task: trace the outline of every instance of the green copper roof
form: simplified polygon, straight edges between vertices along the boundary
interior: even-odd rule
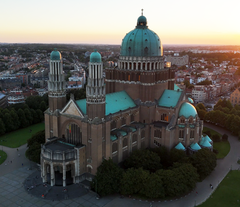
[[[175,149],[182,150],[186,150],[184,146],[183,146],[181,142],[180,141],[176,147],[175,145]]]
[[[111,94],[106,94],[106,100],[105,111],[105,115],[113,114],[118,112],[122,110],[122,111],[131,108],[136,107],[136,105],[129,95],[124,91],[119,91],[121,92],[109,93]],[[77,104],[85,116],[86,114],[86,99],[82,99],[76,101]]]
[[[190,145],[191,149],[196,150],[196,151],[201,149],[201,147],[197,144],[199,143],[193,143]]]
[[[194,102],[193,99],[189,98],[188,99],[191,104],[195,103]]]
[[[147,21],[146,17],[142,16],[141,15],[138,19],[136,28],[128,33],[126,35],[123,39],[122,42],[120,55],[123,56],[135,56],[140,57],[145,56],[149,57],[154,56],[162,56],[163,54],[163,50],[160,39],[156,33],[149,29],[148,29],[147,25]]]
[[[180,90],[178,91],[182,91],[182,89],[180,89],[175,83],[174,86],[174,90],[176,91]]]
[[[212,141],[209,137],[208,135],[203,136],[202,134],[202,139],[204,139],[208,141],[208,142],[212,142]]]
[[[113,135],[110,135],[110,136],[111,141],[113,141],[117,140],[117,136]]]
[[[122,110],[122,111],[131,108],[136,107],[136,105],[129,95],[124,91],[120,91],[120,92],[111,93],[106,95],[106,111],[105,113],[106,115],[113,114]]]
[[[82,100],[77,100],[76,103],[83,113],[85,116],[86,114],[86,99],[80,99]]]
[[[205,139],[203,139],[200,141],[200,145],[202,145],[204,147],[211,147],[213,146],[209,143],[210,142]]]
[[[93,63],[101,63],[101,54],[96,51],[98,50],[95,50],[95,51],[91,53],[90,58],[90,62]]]
[[[50,57],[51,60],[61,60],[61,53],[58,51],[57,50],[55,47],[54,51],[51,52]]]
[[[189,118],[190,116],[195,117],[197,116],[197,112],[195,108],[192,104],[185,102],[181,105],[181,107],[179,113],[179,117],[184,116],[185,118]]]
[[[158,102],[158,105],[164,107],[175,107],[178,102],[179,99],[182,93],[181,91],[177,91],[171,90],[166,89],[161,97]]]

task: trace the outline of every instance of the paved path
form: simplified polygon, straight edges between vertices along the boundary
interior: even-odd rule
[[[27,148],[27,144],[25,144],[18,148],[12,148],[7,147],[0,145],[0,149],[2,150],[2,148],[4,152],[7,153],[7,158],[4,163],[3,162],[0,166],[0,176],[2,176],[15,170],[21,167],[26,165],[26,164],[30,164],[30,161],[25,157],[25,153]],[[19,154],[20,156],[17,155]],[[12,164],[11,162],[12,160]],[[18,149],[18,152],[17,150]]]
[[[231,147],[229,154],[223,159],[217,161],[217,166],[213,172],[206,179],[200,183],[197,183],[197,186],[195,190],[185,197],[181,198],[177,200],[156,202],[135,200],[127,198],[121,198],[118,196],[111,196],[103,198],[99,200],[95,200],[95,194],[91,193],[91,192],[81,197],[73,199],[58,201],[51,201],[40,198],[33,197],[24,190],[22,183],[34,171],[28,170],[30,163],[25,157],[26,145],[19,148],[19,152],[15,149],[4,147],[2,148],[8,155],[7,160],[0,167],[0,200],[1,206],[59,206],[57,207],[66,206],[82,206],[86,207],[89,206],[122,207],[130,206],[149,207],[151,203],[154,207],[158,206],[171,207],[192,207],[201,203],[207,199],[212,194],[213,190],[210,189],[209,184],[211,183],[215,189],[231,168],[236,170],[240,167],[237,163],[237,161],[240,156],[240,141],[234,136],[219,127],[213,125],[205,124],[204,126],[214,129],[222,134],[224,133],[228,134]],[[17,153],[21,153],[21,157],[18,157]],[[7,163],[12,160],[14,163]],[[22,167],[22,163],[25,165]]]

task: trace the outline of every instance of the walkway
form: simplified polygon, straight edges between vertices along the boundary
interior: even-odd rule
[[[121,207],[132,206],[145,207],[149,207],[151,203],[154,207],[158,206],[169,207],[192,207],[201,203],[209,197],[213,191],[210,189],[209,184],[211,183],[215,189],[228,172],[230,168],[237,169],[240,167],[237,163],[237,161],[240,156],[240,141],[234,136],[232,136],[224,130],[219,127],[207,124],[205,126],[212,128],[222,134],[224,133],[228,134],[231,147],[229,154],[223,159],[217,161],[217,166],[210,176],[200,183],[197,183],[196,189],[188,195],[178,200],[157,202],[135,200],[127,198],[122,198],[114,196],[105,197],[98,200],[95,199],[95,194],[90,192],[78,198],[71,198],[69,194],[69,200],[50,200],[34,197],[25,190],[22,184],[27,177],[35,171],[29,170],[30,163],[24,156],[26,148],[26,145],[19,148],[20,157],[19,158],[17,150],[5,147],[2,148],[8,155],[7,160],[0,167],[0,200],[1,206],[45,206],[43,207],[50,206],[82,206],[86,207],[90,206]],[[14,163],[7,163],[12,160]],[[22,168],[22,163],[24,164]]]

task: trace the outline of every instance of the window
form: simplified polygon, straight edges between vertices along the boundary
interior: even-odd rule
[[[165,113],[161,115],[161,120],[164,121],[168,121],[168,118],[167,113],[166,115]]]
[[[154,137],[158,138],[162,138],[162,134],[160,130],[155,130],[154,133]]]
[[[132,138],[132,143],[137,142],[137,134],[134,134]]]
[[[126,147],[127,147],[128,143],[128,141],[126,137],[123,141],[123,148]]]
[[[122,125],[126,125],[126,119],[124,118],[122,118]]]
[[[194,130],[191,130],[190,133],[190,138],[194,138]]]
[[[184,130],[180,129],[182,130],[179,130],[179,138],[184,138]]]
[[[144,129],[141,133],[141,138],[145,138],[145,132]]]
[[[134,122],[134,115],[132,113],[131,118],[131,122]]]
[[[118,146],[118,144],[117,143],[113,143],[112,148],[112,153],[117,152]]]
[[[116,127],[116,121],[112,121],[111,124],[111,130],[115,129]]]

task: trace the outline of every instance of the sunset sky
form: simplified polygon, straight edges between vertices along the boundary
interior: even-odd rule
[[[224,45],[240,45],[240,15],[239,11],[240,5],[240,0],[230,0],[226,1],[216,0],[203,0],[199,1],[187,0],[147,0],[123,0],[119,1],[109,0],[19,0],[0,0],[0,42],[11,43],[78,43],[101,44],[120,44],[126,33],[135,28],[137,19],[141,14],[141,9],[144,9],[143,15],[147,18],[149,28],[158,34],[161,40],[162,44],[201,44]]]

